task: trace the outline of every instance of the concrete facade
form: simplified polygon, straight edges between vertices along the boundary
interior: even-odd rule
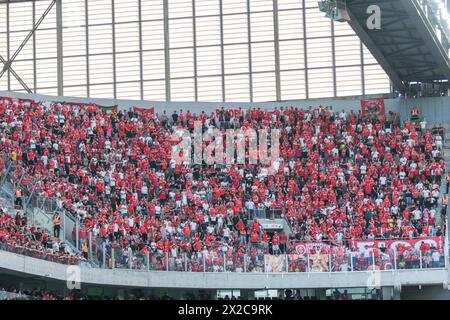
[[[79,272],[64,265],[4,251],[0,251],[0,269],[8,270],[23,274],[46,278],[50,280],[65,281],[73,279],[79,279],[81,283],[105,286],[145,288],[180,288],[203,289],[251,289],[328,288],[375,287],[394,287],[426,285],[446,285],[447,277],[447,270],[441,269],[406,270],[371,272],[301,273],[204,273],[182,272],[161,272],[118,269],[103,269],[81,266]]]

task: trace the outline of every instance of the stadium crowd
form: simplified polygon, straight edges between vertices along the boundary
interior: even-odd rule
[[[67,251],[64,243],[58,237],[53,237],[43,229],[35,225],[29,225],[26,215],[22,215],[19,211],[13,216],[6,210],[0,207],[0,249],[7,251],[55,262],[67,264],[78,264],[82,257],[78,255],[72,255]]]
[[[180,257],[188,256],[190,271],[202,270],[201,255],[212,256],[206,267],[213,271],[242,269],[244,253],[250,256],[246,268],[250,270],[261,268],[261,258],[265,254],[294,253],[296,242],[326,242],[333,246],[326,254],[345,254],[356,249],[349,246],[352,240],[425,238],[442,234],[446,230],[436,223],[438,205],[441,200],[440,186],[445,170],[441,136],[432,134],[421,124],[407,121],[401,126],[392,112],[388,117],[366,118],[360,113],[337,112],[328,107],[309,108],[305,110],[289,107],[266,111],[256,108],[246,111],[239,109],[196,114],[189,111],[155,114],[140,110],[108,111],[99,106],[68,103],[49,103],[3,98],[0,104],[0,152],[9,158],[0,164],[3,173],[6,169],[6,162],[12,161],[16,176],[26,173],[25,183],[30,179],[36,182],[35,192],[41,197],[57,199],[58,210],[66,210],[81,220],[80,241],[86,243],[90,232],[93,236],[92,245],[97,247],[104,242],[119,252],[116,263],[121,264],[120,256],[128,257],[130,249],[144,257],[150,252],[155,269],[165,269],[167,252],[175,269],[184,267]],[[223,131],[229,128],[281,129],[280,154],[275,173],[269,174],[261,164],[212,165],[192,165],[174,162],[171,148],[180,141],[173,140],[173,133],[181,127],[193,132],[195,121],[201,121],[203,132],[215,127]],[[277,212],[288,221],[292,229],[291,236],[281,233],[267,234],[256,219],[262,212]],[[45,236],[36,237],[36,228],[28,231],[34,239],[31,248],[36,249],[36,241],[46,248]],[[22,246],[31,237],[8,236]],[[20,187],[16,185],[17,205],[22,205]],[[292,269],[303,268],[306,263],[298,262]],[[224,254],[229,258],[225,267],[221,258]],[[363,251],[359,253],[366,264],[368,258]],[[374,253],[381,260],[383,254]],[[431,248],[425,254],[433,254]],[[144,259],[136,259],[138,265]]]

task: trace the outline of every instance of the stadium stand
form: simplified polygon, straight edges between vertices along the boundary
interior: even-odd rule
[[[275,267],[269,271],[341,271],[394,268],[442,267],[443,250],[442,241],[445,225],[437,210],[441,198],[440,187],[445,169],[441,140],[419,125],[406,120],[402,127],[391,120],[397,115],[379,118],[365,118],[359,113],[334,112],[329,106],[299,110],[289,107],[267,111],[257,109],[195,114],[181,110],[169,116],[164,112],[160,115],[147,112],[107,110],[97,105],[66,103],[40,103],[36,101],[2,98],[0,105],[0,146],[3,157],[1,164],[3,175],[9,167],[15,177],[22,177],[21,183],[14,185],[17,209],[24,206],[21,193],[33,184],[35,194],[41,198],[57,199],[57,211],[64,210],[81,221],[79,234],[81,254],[69,255],[59,244],[59,232],[51,236],[17,216],[13,218],[6,211],[0,214],[1,246],[22,254],[35,255],[72,264],[88,259],[88,250],[96,252],[93,258],[102,264],[102,248],[107,248],[107,267],[180,271],[267,271],[264,256],[288,256],[285,262],[272,261]],[[204,131],[216,126],[222,130],[241,127],[281,129],[279,169],[273,174],[266,174],[261,165],[189,165],[175,162],[172,158],[173,134],[179,127],[194,131],[194,121],[201,121]],[[262,228],[258,218],[274,211],[289,222],[291,233],[269,234]],[[370,251],[363,245],[366,240],[394,241],[398,239],[412,241],[412,246],[399,245],[394,251],[389,247]],[[430,246],[427,240],[439,238],[437,246]],[[304,251],[299,250],[298,243],[308,243]]]

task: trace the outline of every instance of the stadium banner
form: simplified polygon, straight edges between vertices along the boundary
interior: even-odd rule
[[[363,116],[384,116],[385,114],[385,103],[384,99],[364,99],[366,100],[361,100],[361,111]]]
[[[324,251],[328,252],[329,251],[331,247],[329,244],[321,242],[310,242],[306,243],[297,243],[295,247],[297,254],[302,255],[309,253],[310,253],[314,248],[316,252],[320,252]]]
[[[133,107],[133,111],[143,116],[153,116],[155,112],[155,108],[153,107],[147,108]]]
[[[7,97],[0,97],[0,103],[5,103],[14,101],[13,100],[13,98]]]
[[[241,110],[240,110],[237,108],[227,108],[226,111],[227,111],[235,117],[235,118],[239,116]],[[219,116],[219,114],[222,110],[223,109],[219,108],[215,111],[217,116],[218,114]]]
[[[117,104],[116,106],[101,106],[95,105],[97,106],[103,110],[103,111],[108,112],[112,112],[116,113],[118,112],[118,108]]]
[[[444,242],[443,237],[430,237],[428,238],[407,239],[385,240],[357,240],[351,241],[352,248],[361,252],[367,247],[369,250],[375,248],[389,248],[393,249],[400,245],[407,247],[413,247],[419,250],[422,243],[426,243],[433,247],[437,248],[438,250],[442,250],[444,247]]]
[[[276,256],[274,255],[265,255],[265,260],[264,258],[266,272],[281,272],[285,271],[284,268],[285,262],[284,258],[286,257],[283,255]]]
[[[310,267],[311,272],[329,272],[329,255],[327,254],[313,254],[309,256],[310,260]]]

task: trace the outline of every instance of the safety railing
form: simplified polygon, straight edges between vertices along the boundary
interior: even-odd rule
[[[152,251],[134,250],[129,247],[125,248],[120,248],[113,245],[104,243],[102,252],[105,252],[100,260],[105,261],[102,267],[112,269],[126,269],[144,271],[202,272],[211,273],[235,272],[264,273],[293,273],[306,272],[310,273],[327,272],[387,271],[421,269],[440,269],[445,267],[445,255],[444,250],[431,249],[427,250],[414,250],[406,254],[393,251],[389,253],[381,252],[377,254],[373,252],[347,252],[342,254],[334,253],[306,253],[302,254],[294,253],[276,255],[266,254],[262,251],[249,253],[239,252],[216,252],[212,251],[184,252],[166,252],[159,250]]]
[[[25,294],[20,292],[16,292],[0,291],[0,301],[7,300],[43,300],[40,298],[28,295]]]
[[[54,253],[44,249],[26,247],[26,246],[15,245],[11,245],[7,243],[0,242],[0,250],[31,257],[52,262],[69,265],[79,265],[82,259],[76,255],[72,255],[65,253]]]

